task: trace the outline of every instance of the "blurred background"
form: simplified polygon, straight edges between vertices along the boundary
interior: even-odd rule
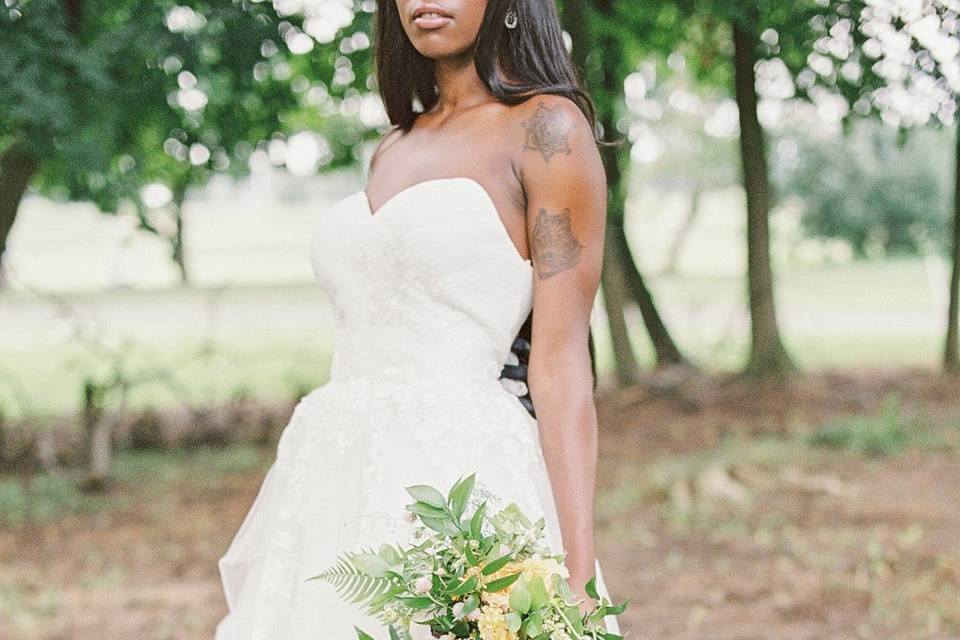
[[[960,5],[954,0],[558,0],[569,49],[598,108],[605,137],[626,142],[605,152],[610,198],[604,275],[592,319],[600,377],[601,483],[598,506],[599,552],[615,600],[630,598],[623,626],[639,639],[960,639],[960,313],[960,115]],[[372,0],[172,1],[5,0],[0,11],[0,640],[209,639],[225,608],[216,565],[254,498],[295,401],[326,379],[333,334],[329,304],[313,280],[306,243],[318,212],[362,186],[371,149],[388,124],[372,75]]]

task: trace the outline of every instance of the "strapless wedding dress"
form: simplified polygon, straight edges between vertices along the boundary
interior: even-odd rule
[[[328,382],[303,396],[279,439],[275,458],[250,509],[218,566],[229,611],[216,628],[215,640],[354,640],[356,624],[379,640],[388,635],[356,606],[342,602],[328,583],[306,580],[334,564],[339,553],[405,539],[404,506],[411,501],[403,487],[426,483],[445,491],[460,477],[476,471],[479,489],[519,505],[533,520],[543,515],[551,549],[563,549],[553,495],[539,442],[537,422],[499,379],[514,337],[532,308],[533,266],[517,252],[486,189],[470,177],[430,179],[402,190],[373,212],[363,189],[351,194],[320,213],[312,231],[310,255],[316,279],[332,303],[336,336]],[[598,563],[598,590],[607,594]],[[616,618],[608,616],[608,629],[617,632]],[[418,626],[422,638],[430,637],[427,628]]]

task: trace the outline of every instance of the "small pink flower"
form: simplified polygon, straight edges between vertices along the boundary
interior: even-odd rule
[[[430,576],[422,576],[415,581],[414,586],[415,590],[420,593],[426,593],[430,591],[432,586],[432,581]]]
[[[463,615],[463,611],[465,606],[463,602],[458,602],[453,605],[452,610],[455,619],[460,619]]]
[[[475,622],[479,620],[481,616],[480,608],[476,608],[466,615],[466,619]]]
[[[508,545],[501,543],[500,548],[500,555],[501,557],[506,555],[511,552],[511,548]]]
[[[416,515],[409,511],[405,511],[404,516],[405,521],[411,524],[416,523],[418,519]]]

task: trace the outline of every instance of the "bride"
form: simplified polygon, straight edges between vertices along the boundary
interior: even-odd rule
[[[274,461],[219,567],[229,611],[216,628],[216,640],[343,640],[355,638],[354,626],[386,637],[357,607],[340,601],[329,585],[306,579],[333,565],[339,553],[406,540],[405,487],[416,483],[449,488],[457,478],[476,472],[478,489],[546,521],[547,540],[555,551],[565,551],[570,583],[588,610],[593,604],[583,587],[595,573],[600,593],[607,595],[594,545],[597,439],[592,352],[588,342],[589,318],[600,278],[607,196],[591,101],[580,86],[565,47],[553,0],[378,0],[374,44],[378,84],[393,129],[376,145],[366,186],[318,213],[311,237],[310,256],[316,277],[334,309],[335,339],[329,381],[301,398],[281,436]],[[499,381],[512,340],[532,311],[527,382],[536,417]],[[608,630],[618,632],[616,618],[608,616]]]

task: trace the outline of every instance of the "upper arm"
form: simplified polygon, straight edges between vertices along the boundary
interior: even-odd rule
[[[578,357],[589,356],[586,352],[590,313],[598,289],[603,259],[607,196],[606,176],[590,123],[574,102],[561,96],[541,95],[526,102],[517,126],[518,148],[515,157],[526,196],[526,220],[531,259],[534,266],[534,310],[531,346],[531,361],[538,350],[542,357],[572,348]]]

